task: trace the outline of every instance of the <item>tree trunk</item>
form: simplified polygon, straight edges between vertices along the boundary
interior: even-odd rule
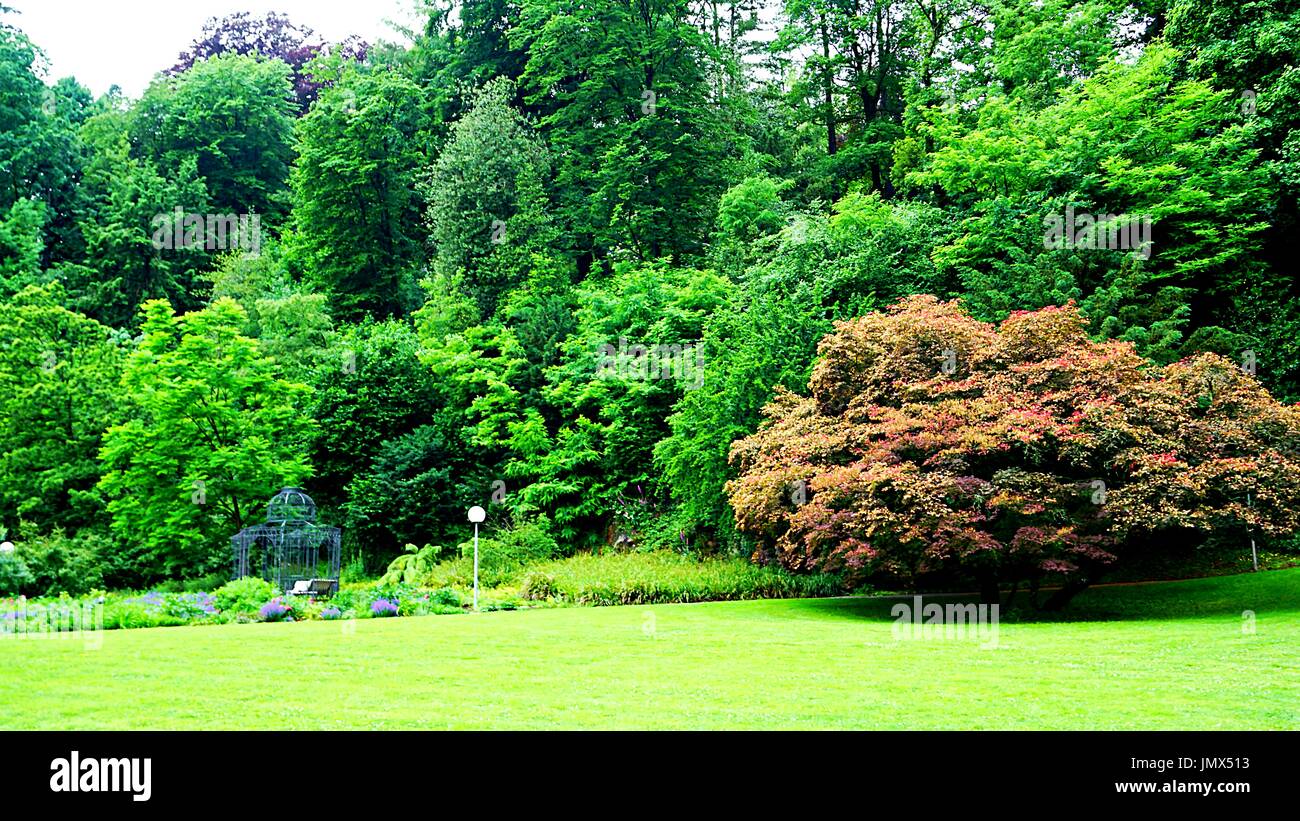
[[[1043,611],[1058,612],[1064,609],[1073,598],[1087,588],[1091,582],[1087,580],[1077,580],[1068,582],[1052,594],[1043,605]]]
[[[980,581],[980,587],[981,603],[992,605],[996,605],[1000,603],[1000,594],[998,586],[998,582],[996,574],[988,573],[981,576]]]
[[[834,107],[833,88],[834,78],[830,58],[830,38],[827,20],[824,15],[820,22],[820,28],[824,63],[823,68],[825,117],[827,133],[827,140],[828,156],[836,153],[838,145]]]

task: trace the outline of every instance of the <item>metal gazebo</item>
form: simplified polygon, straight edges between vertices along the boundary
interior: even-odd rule
[[[317,508],[312,498],[299,488],[286,487],[277,493],[268,504],[266,522],[245,528],[232,537],[235,579],[255,575],[260,564],[260,576],[285,592],[329,595],[337,591],[340,569],[341,550],[340,529],[316,523]]]

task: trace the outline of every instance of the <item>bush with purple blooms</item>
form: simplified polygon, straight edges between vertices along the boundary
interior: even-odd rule
[[[286,602],[280,597],[275,597],[260,608],[259,613],[260,619],[265,622],[292,621],[294,612],[292,604]]]
[[[241,614],[252,615],[258,613],[261,606],[275,596],[278,591],[273,584],[258,578],[246,577],[228,583],[213,592],[213,602],[217,610],[229,617],[234,617]]]
[[[108,598],[100,594],[81,600],[95,605],[104,605],[104,622],[107,627],[116,628],[170,626],[202,622],[219,614],[211,595],[203,592],[189,593],[170,593],[157,590],[152,590],[139,595],[115,596]]]
[[[397,602],[384,598],[380,598],[373,601],[370,606],[371,613],[375,617],[392,617],[398,615],[399,609]]]
[[[342,613],[340,609],[332,606],[322,608],[318,616],[323,620],[337,620],[342,617]]]
[[[205,592],[170,594],[164,598],[163,608],[166,613],[174,617],[191,621],[200,620],[218,613],[213,595]]]

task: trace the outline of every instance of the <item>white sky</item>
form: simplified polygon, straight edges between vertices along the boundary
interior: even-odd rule
[[[401,39],[385,21],[391,20],[409,27],[416,21],[414,0],[218,0],[183,2],[176,0],[0,0],[0,4],[15,8],[22,14],[5,14],[2,19],[25,32],[49,59],[48,83],[71,74],[97,96],[116,83],[129,96],[138,97],[156,72],[169,68],[200,33],[206,18],[247,11],[257,18],[269,11],[285,13],[294,23],[315,29],[315,38],[335,42],[353,33],[372,43],[381,39],[393,41]]]

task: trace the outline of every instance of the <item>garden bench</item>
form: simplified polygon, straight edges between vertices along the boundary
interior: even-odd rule
[[[295,596],[305,595],[315,597],[328,597],[334,595],[338,588],[338,579],[313,579],[300,579],[295,582],[289,593]]]

